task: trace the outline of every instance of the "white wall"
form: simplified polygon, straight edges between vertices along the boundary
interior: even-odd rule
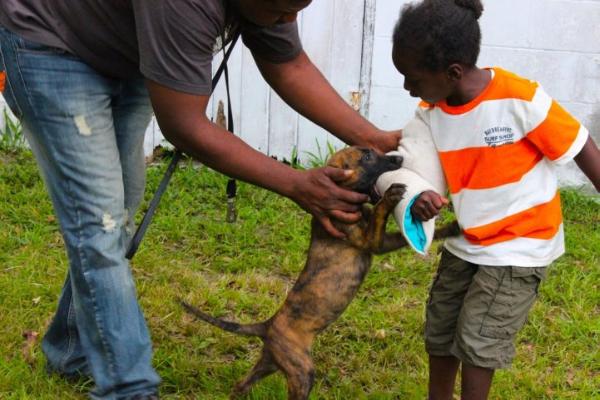
[[[540,82],[546,90],[589,128],[598,143],[600,143],[600,0],[484,0],[485,11],[480,21],[482,27],[483,43],[479,66],[499,66]],[[301,13],[300,21],[301,35],[306,51],[344,99],[350,103],[353,92],[362,92],[366,105],[361,110],[374,123],[384,129],[399,129],[412,115],[417,102],[404,91],[402,78],[395,70],[391,61],[391,34],[401,8],[408,0],[315,0],[311,6]],[[252,146],[271,155],[289,158],[295,145],[301,156],[314,151],[318,140],[323,147],[327,141],[341,146],[339,141],[294,112],[264,83],[248,51],[240,44],[234,52],[230,63],[236,131]],[[586,181],[572,163],[559,171],[563,184],[578,185]],[[163,141],[155,122],[149,127],[146,142],[147,153]],[[369,37],[369,30],[363,31],[366,6],[368,23],[370,7],[375,7],[373,37]],[[209,114],[213,115],[218,99],[225,99],[223,85],[220,84],[209,107]],[[368,45],[364,48],[364,33],[373,43],[372,48]],[[214,68],[221,61],[216,57]]]
[[[539,81],[546,91],[558,101],[590,130],[597,143],[600,143],[600,0],[484,0],[485,11],[480,21],[482,29],[482,49],[479,61],[479,66],[499,66],[531,79]],[[408,0],[377,0],[377,13],[373,67],[373,86],[371,92],[371,119],[385,128],[394,128],[403,124],[412,114],[416,101],[408,96],[402,88],[403,80],[396,72],[391,62],[391,34],[401,8]],[[559,171],[562,183],[569,185],[587,184],[587,180],[572,161]]]

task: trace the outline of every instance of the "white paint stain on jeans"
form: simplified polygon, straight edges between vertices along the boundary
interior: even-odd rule
[[[84,136],[90,136],[92,133],[92,131],[88,124],[86,120],[85,115],[78,115],[74,117],[74,121],[80,134]]]
[[[104,213],[102,218],[103,228],[105,232],[112,232],[116,229],[117,224],[112,215],[108,214],[109,213]]]

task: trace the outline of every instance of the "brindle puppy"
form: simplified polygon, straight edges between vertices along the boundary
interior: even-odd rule
[[[371,264],[373,253],[379,254],[400,248],[407,244],[400,233],[386,234],[385,229],[387,217],[401,199],[405,191],[405,185],[393,184],[373,208],[364,207],[362,219],[353,224],[335,222],[335,226],[346,234],[347,240],[341,240],[330,236],[314,218],[312,222],[311,242],[305,267],[280,309],[266,322],[244,325],[215,318],[182,301],[182,305],[195,316],[220,328],[237,334],[260,337],[264,343],[260,359],[246,378],[236,384],[231,396],[233,398],[246,393],[255,382],[279,370],[286,375],[288,387],[288,398],[292,400],[308,399],[314,380],[314,367],[310,353],[314,337],[339,317],[353,299]],[[402,157],[379,155],[371,149],[351,147],[342,150],[333,155],[328,164],[334,167],[355,170],[354,174],[340,185],[346,188],[367,194],[371,192],[377,179],[382,173],[401,168]],[[437,238],[458,234],[458,225],[452,224],[436,231]]]

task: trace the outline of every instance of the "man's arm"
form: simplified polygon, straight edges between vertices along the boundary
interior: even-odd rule
[[[600,192],[600,151],[590,135],[582,149],[574,159],[576,163],[581,170],[588,178],[592,183],[598,192]]]
[[[178,92],[148,80],[146,82],[156,117],[164,135],[173,145],[209,166],[227,175],[268,189],[291,199],[304,209],[315,216],[330,234],[339,237],[344,236],[332,226],[330,217],[352,223],[359,218],[360,205],[368,200],[367,196],[340,188],[334,182],[345,179],[347,171],[329,167],[300,171],[287,166],[255,150],[240,139],[210,121],[205,113],[209,98],[205,96],[192,95]]]
[[[296,58],[288,62],[277,64],[255,57],[256,62],[264,78],[285,102],[301,114],[333,134],[348,144],[366,146],[374,148],[381,152],[397,150],[399,140],[401,136],[401,131],[385,132],[380,130],[361,116],[341,98],[303,51]]]

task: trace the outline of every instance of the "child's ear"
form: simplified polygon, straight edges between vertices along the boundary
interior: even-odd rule
[[[458,81],[462,79],[463,73],[464,71],[462,65],[457,63],[454,63],[447,67],[446,74],[447,76],[450,81]]]

